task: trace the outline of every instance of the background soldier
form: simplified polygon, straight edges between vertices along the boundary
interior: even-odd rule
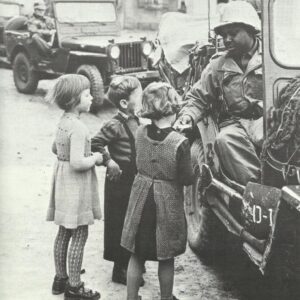
[[[52,48],[51,50],[52,45],[51,40],[52,36],[56,33],[53,19],[45,16],[45,12],[46,8],[44,2],[34,2],[34,12],[28,21],[28,28],[32,35],[32,39],[35,44],[41,55],[48,56],[52,54]]]
[[[215,150],[219,157],[222,169],[230,178],[244,185],[249,181],[257,181],[260,177],[260,162],[255,149],[263,140],[262,105],[263,94],[261,44],[256,35],[260,30],[260,20],[255,10],[249,3],[242,1],[229,2],[225,7],[219,24],[214,29],[216,33],[222,36],[227,50],[212,59],[201,75],[201,79],[195,84],[187,95],[186,99],[188,103],[181,111],[175,126],[179,129],[180,124],[193,126],[209,112],[216,114],[220,131],[216,138]]]

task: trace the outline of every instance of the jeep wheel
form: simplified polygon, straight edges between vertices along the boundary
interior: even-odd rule
[[[188,227],[188,241],[190,248],[202,258],[208,261],[214,260],[217,254],[224,250],[224,239],[227,233],[215,215],[204,197],[214,196],[208,192],[204,195],[201,195],[201,191],[199,191],[200,181],[199,157],[199,153],[202,152],[202,146],[201,139],[196,139],[191,148],[192,161],[194,172],[197,176],[193,185],[186,188],[185,193],[185,208]]]
[[[93,101],[91,106],[90,111],[94,113],[98,112],[103,103],[104,99],[104,89],[103,82],[101,74],[96,66],[92,65],[89,65],[85,64],[78,67],[76,74],[80,74],[85,76],[90,80],[91,84],[91,94],[93,97]]]
[[[16,87],[18,91],[22,93],[29,94],[34,93],[37,87],[39,81],[39,77],[38,73],[33,70],[33,67],[30,62],[29,59],[25,53],[20,52],[16,56],[13,62],[13,72],[14,82]]]

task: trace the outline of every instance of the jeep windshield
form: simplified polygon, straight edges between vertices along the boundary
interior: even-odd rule
[[[97,2],[57,2],[55,9],[58,22],[63,23],[94,23],[116,22],[116,15],[115,8],[113,4],[114,3],[104,2],[101,3]]]
[[[300,45],[300,19],[299,15],[300,9],[300,0],[274,0],[270,8],[271,21],[271,50],[274,57],[279,64],[289,67],[300,67],[300,57],[299,53]]]
[[[6,3],[0,3],[0,17],[11,18],[9,17],[18,16],[20,14],[20,10],[19,5]]]

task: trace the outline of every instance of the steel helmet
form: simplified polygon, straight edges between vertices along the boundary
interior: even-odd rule
[[[225,5],[224,10],[221,16],[220,15],[220,20],[214,28],[215,33],[219,35],[221,27],[231,24],[243,24],[251,27],[257,32],[259,32],[261,27],[261,22],[258,15],[256,11],[252,5],[245,1],[232,1]]]
[[[44,2],[45,1],[38,1],[34,2],[34,9],[37,9],[46,10],[46,6]]]

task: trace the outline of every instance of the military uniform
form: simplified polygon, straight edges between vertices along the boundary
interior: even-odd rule
[[[256,40],[254,47],[247,53],[240,57],[232,57],[229,52],[225,52],[217,57],[213,58],[202,74],[201,78],[187,95],[186,99],[188,103],[179,114],[182,115],[189,115],[195,124],[203,118],[208,112],[212,110],[217,113],[217,118],[220,132],[217,136],[215,144],[215,150],[220,159],[222,168],[229,177],[242,184],[246,184],[249,180],[256,181],[260,178],[260,162],[256,152],[256,146],[259,146],[262,141],[263,132],[262,119],[262,101],[263,97],[262,74],[262,58],[261,54],[260,41]]]
[[[42,55],[50,55],[51,53],[51,46],[47,43],[49,42],[51,37],[51,32],[49,32],[55,28],[53,20],[51,18],[44,16],[39,16],[35,14],[33,14],[29,19],[27,25],[28,25],[28,29],[32,35],[32,39],[35,44]]]

